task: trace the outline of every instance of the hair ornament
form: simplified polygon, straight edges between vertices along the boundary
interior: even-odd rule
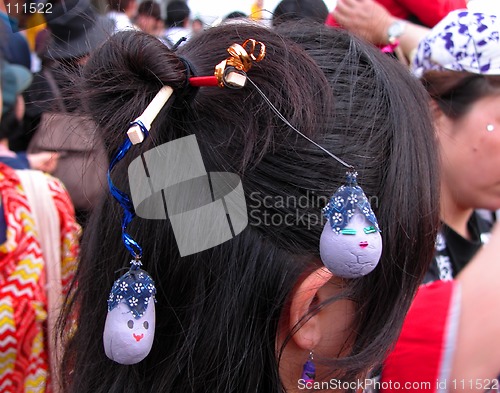
[[[346,174],[346,184],[341,186],[334,194],[323,210],[323,214],[328,220],[334,232],[340,234],[349,223],[357,210],[365,216],[368,221],[374,226],[374,230],[380,232],[377,220],[373,212],[369,202],[361,187],[357,183],[357,172],[348,171]]]
[[[111,193],[123,209],[122,228],[122,239],[125,246],[133,257],[129,271],[115,281],[108,298],[108,311],[103,336],[103,343],[107,357],[120,364],[128,365],[140,362],[149,354],[153,344],[155,327],[155,298],[156,290],[153,279],[147,272],[141,269],[142,248],[127,232],[127,226],[135,216],[135,212],[132,201],[127,194],[115,187],[111,178],[111,172],[117,163],[123,158],[133,145],[142,143],[149,133],[152,123],[173,93],[173,89],[165,85],[156,95],[141,115],[130,123],[127,133],[127,138],[111,161],[108,171],[108,183]]]
[[[149,131],[152,123],[173,93],[173,89],[169,86],[163,86],[151,102],[140,116],[130,124],[127,135],[131,143],[134,145],[142,143]]]
[[[114,282],[108,300],[108,311],[103,336],[105,352],[108,358],[120,364],[128,365],[140,362],[149,354],[154,340],[155,320],[155,300],[156,288],[153,280],[147,272],[139,268],[141,261],[133,260],[131,269]]]
[[[252,39],[247,39],[242,45],[236,44],[231,45],[227,50],[230,56],[216,65],[215,69],[214,76],[196,77],[189,78],[189,82],[191,86],[198,87],[215,86],[233,88],[241,88],[245,86],[247,78],[247,73],[252,66],[253,62],[259,62],[264,59],[266,52],[266,48],[263,43]]]
[[[357,183],[357,173],[353,171],[348,171],[346,177],[346,184],[341,186],[333,195],[323,210],[324,216],[327,220],[320,239],[320,255],[323,262],[330,271],[338,276],[348,278],[356,278],[367,274],[375,268],[380,259],[382,251],[382,241],[377,219],[365,194],[362,189]]]
[[[341,164],[348,168],[346,184],[342,186],[336,191],[323,211],[324,216],[328,218],[319,241],[320,255],[323,263],[333,274],[345,278],[358,278],[371,272],[379,262],[382,252],[382,240],[378,223],[375,215],[367,198],[362,189],[357,183],[357,173],[352,165],[347,163],[314,141],[296,128],[283,116],[262,91],[248,76],[247,79],[261,96],[271,109],[287,126]]]
[[[132,200],[127,194],[115,187],[111,178],[111,172],[117,163],[122,160],[132,146],[142,143],[148,135],[152,124],[173,93],[171,86],[163,86],[140,116],[130,123],[127,133],[127,138],[118,150],[111,162],[108,171],[108,183],[111,193],[123,209],[122,228],[122,239],[125,246],[132,256],[129,270],[114,282],[107,301],[108,311],[103,336],[103,343],[107,357],[116,362],[125,365],[135,364],[143,360],[149,353],[153,345],[155,326],[155,299],[156,289],[153,279],[145,270],[141,269],[142,248],[127,232],[127,227],[136,215]],[[186,66],[186,78],[192,87],[212,86],[240,88],[245,85],[247,77],[246,73],[251,67],[254,61],[261,61],[265,55],[265,45],[250,38],[241,45],[233,44],[228,50],[230,56],[215,67],[215,76],[194,78],[192,68],[185,59],[181,59]]]

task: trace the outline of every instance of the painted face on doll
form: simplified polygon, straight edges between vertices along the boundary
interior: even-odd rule
[[[363,276],[371,272],[377,264],[381,256],[382,250],[382,240],[380,234],[369,220],[361,213],[357,211],[346,226],[337,234],[328,223],[325,225],[320,241],[320,252],[321,258],[326,267],[335,274],[341,277],[352,278]]]
[[[155,306],[153,298],[151,297],[143,316],[137,319],[135,319],[126,303],[122,301],[112,310],[108,312],[103,337],[103,341],[107,357],[118,363],[126,365],[138,363],[143,360],[149,353],[152,347],[154,337],[155,323]]]

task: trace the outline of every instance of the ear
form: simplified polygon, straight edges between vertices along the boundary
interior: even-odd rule
[[[318,313],[310,317],[308,316],[310,312],[319,301],[320,297],[318,293],[320,289],[324,287],[334,275],[325,267],[321,267],[308,275],[294,291],[291,302],[290,309],[290,331],[297,330],[297,325],[300,326],[292,338],[297,346],[306,350],[310,350],[316,347],[321,339],[322,331]]]
[[[434,121],[436,121],[440,116],[444,115],[444,114],[437,103],[434,99],[430,99],[429,102],[429,108],[431,112]]]
[[[439,141],[442,135],[449,135],[450,131],[451,124],[451,120],[441,109],[435,100],[431,98],[430,103],[430,108],[433,120],[436,140]]]

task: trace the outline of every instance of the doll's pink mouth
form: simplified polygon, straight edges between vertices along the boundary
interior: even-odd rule
[[[144,336],[144,334],[136,335],[134,332],[133,336],[138,343]]]
[[[363,241],[359,243],[359,246],[362,248],[366,248],[368,246],[368,242],[367,241]]]

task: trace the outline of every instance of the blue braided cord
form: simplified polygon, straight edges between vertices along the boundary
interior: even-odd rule
[[[124,211],[122,222],[122,239],[125,246],[135,259],[140,259],[142,256],[142,249],[139,245],[126,231],[128,225],[136,215],[132,202],[129,196],[115,186],[111,179],[111,172],[114,167],[126,154],[132,146],[131,140],[127,138],[125,142],[120,147],[111,162],[107,173],[108,185],[111,193],[117,202],[120,204]],[[130,123],[129,128],[134,125],[138,125],[146,138],[148,135],[148,130],[140,120]]]

